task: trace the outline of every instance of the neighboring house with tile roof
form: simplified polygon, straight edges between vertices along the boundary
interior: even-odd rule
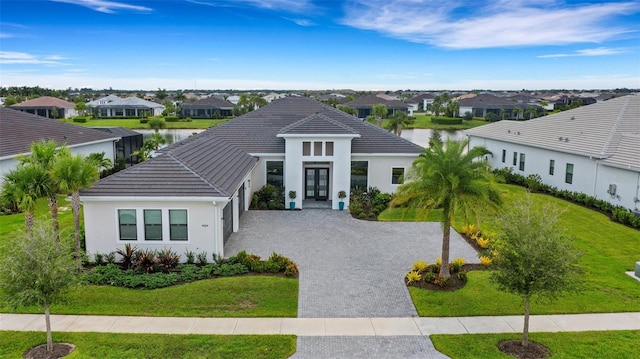
[[[182,104],[180,112],[182,117],[197,118],[216,118],[216,116],[220,117],[229,117],[233,115],[233,109],[234,105],[230,102],[216,96],[212,96],[193,102],[186,102]]]
[[[464,131],[470,137],[470,146],[484,146],[494,154],[487,159],[495,169],[507,167],[524,176],[539,174],[543,183],[560,189],[583,193],[636,211],[640,210],[640,95],[634,94],[522,122],[518,121],[502,121]]]
[[[458,99],[459,109],[459,114],[463,115],[467,112],[471,113],[473,117],[480,117],[485,118],[490,113],[497,115],[501,118],[510,119],[516,118],[515,108],[520,109],[519,114],[517,116],[519,118],[523,118],[523,114],[530,108],[538,109],[539,106],[526,103],[522,103],[512,99],[488,94],[479,94],[477,95]]]
[[[92,111],[98,111],[99,117],[131,117],[154,116],[160,116],[165,109],[163,105],[136,97],[129,97],[123,98],[112,95],[89,102],[88,105],[92,107]]]
[[[409,106],[405,103],[398,100],[386,100],[378,96],[365,96],[363,97],[357,98],[352,101],[345,103],[345,105],[352,108],[357,110],[357,117],[363,119],[367,118],[368,116],[372,115],[372,110],[374,105],[382,104],[385,105],[388,111],[388,116],[392,116],[396,111],[401,111],[412,115],[412,113],[409,113]]]
[[[423,112],[427,111],[429,105],[432,104],[435,98],[435,95],[429,93],[419,94],[406,101],[409,106],[413,106],[413,111],[419,111]]]
[[[9,106],[10,108],[48,118],[70,118],[78,115],[74,103],[57,98],[48,96],[44,96],[29,100]]]
[[[249,206],[253,194],[267,183],[282,187],[285,198],[290,191],[296,191],[295,208],[303,209],[317,201],[325,202],[334,209],[339,209],[338,192],[356,187],[365,188],[374,186],[385,192],[394,192],[399,185],[402,175],[424,149],[411,142],[336,109],[306,97],[287,97],[162,149],[156,157],[108,177],[81,193],[84,208],[87,251],[91,253],[108,253],[129,243],[143,249],[158,249],[169,247],[181,255],[188,251],[224,254],[224,243],[239,227],[239,218]]]
[[[55,120],[7,108],[0,107],[0,183],[4,175],[16,167],[19,163],[18,156],[23,155],[28,155],[32,143],[45,139],[53,140],[60,144],[66,144],[74,154],[87,155],[93,153],[105,152],[105,157],[114,161],[114,143],[120,139],[118,136],[88,128],[59,122]]]

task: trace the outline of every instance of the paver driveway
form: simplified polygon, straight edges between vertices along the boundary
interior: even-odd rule
[[[242,250],[259,255],[265,259],[274,251],[296,261],[300,270],[298,316],[309,318],[332,317],[406,317],[418,316],[402,279],[414,261],[420,259],[433,263],[441,253],[441,239],[442,233],[439,223],[375,222],[356,220],[346,212],[316,209],[306,209],[301,211],[247,211],[242,218],[239,232],[233,234],[225,247],[225,256],[231,256]],[[453,230],[451,240],[451,258],[462,257],[468,262],[478,262],[476,252]]]

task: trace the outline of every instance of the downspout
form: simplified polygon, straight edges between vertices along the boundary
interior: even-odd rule
[[[593,196],[597,198],[598,198],[596,191],[597,181],[598,183],[598,177],[599,161],[597,160],[595,160],[595,170],[593,188]]]

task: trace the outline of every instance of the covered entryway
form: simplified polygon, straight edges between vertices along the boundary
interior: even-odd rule
[[[329,168],[305,168],[305,199],[314,199],[317,201],[327,201],[329,194]]]
[[[226,205],[223,210],[223,243],[226,244],[229,238],[233,232],[233,201],[229,201]]]

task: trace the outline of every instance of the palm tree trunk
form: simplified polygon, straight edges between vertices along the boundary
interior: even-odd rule
[[[530,307],[530,298],[526,297],[524,299],[525,308],[524,319],[524,324],[522,340],[522,346],[527,348],[528,344],[529,321]]]
[[[80,258],[80,217],[79,218],[80,210],[80,202],[79,191],[72,191],[72,212],[74,219],[74,228],[75,240],[76,258]]]
[[[50,319],[50,315],[49,304],[45,303],[44,307],[45,311],[46,332],[47,344],[46,349],[47,347],[47,352],[51,352],[53,349],[52,336]]]
[[[449,217],[448,211],[443,208],[443,214],[445,218],[443,224],[443,234],[442,249],[441,266],[439,276],[446,278],[450,277],[449,265],[450,247],[450,231],[451,221]]]
[[[48,202],[52,224],[52,227],[55,234],[57,240],[59,241],[59,231],[58,208],[58,200],[56,195],[54,195],[48,198]]]
[[[27,210],[24,211],[25,217],[25,228],[27,233],[29,233],[31,232],[34,225],[35,218],[34,213],[33,211],[25,211]]]

